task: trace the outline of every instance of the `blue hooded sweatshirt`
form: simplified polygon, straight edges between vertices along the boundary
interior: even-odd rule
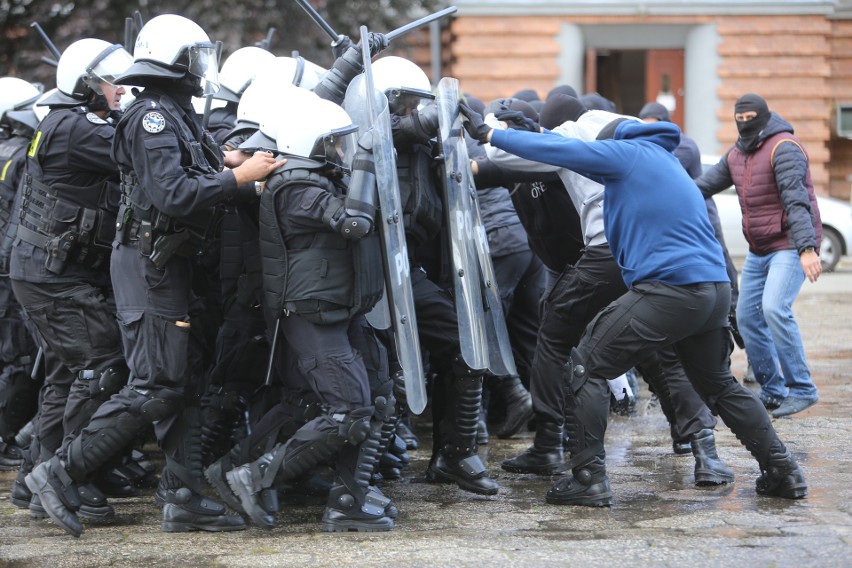
[[[657,281],[672,285],[683,285],[704,282],[729,282],[721,247],[715,237],[701,193],[672,152],[680,142],[680,130],[675,124],[666,122],[648,123],[625,121],[617,126],[613,139],[590,142],[567,138],[547,131],[543,134],[512,130],[493,130],[491,145],[525,158],[570,169],[605,185],[603,208],[605,233],[614,257],[620,266],[625,284],[629,287],[635,283]]]

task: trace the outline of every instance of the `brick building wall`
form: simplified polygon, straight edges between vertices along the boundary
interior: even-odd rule
[[[852,20],[830,20],[821,15],[773,16],[607,16],[603,15],[541,16],[478,16],[459,16],[450,23],[451,41],[444,47],[451,55],[446,59],[443,74],[460,79],[462,89],[486,101],[511,95],[521,89],[533,88],[543,96],[556,84],[560,73],[558,58],[560,51],[558,38],[563,22],[579,25],[715,24],[721,39],[718,48],[720,86],[716,95],[720,98],[718,139],[723,148],[736,141],[736,129],[732,118],[734,100],[746,92],[757,92],[766,98],[771,108],[793,124],[796,134],[802,139],[810,156],[813,180],[818,193],[849,199],[848,175],[852,175],[852,141],[835,139],[831,127],[832,109],[839,99],[852,103]]]

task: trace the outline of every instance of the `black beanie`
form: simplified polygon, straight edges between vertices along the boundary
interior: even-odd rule
[[[539,115],[529,103],[516,98],[501,98],[490,102],[485,108],[483,115],[493,113],[495,114],[501,111],[509,110],[522,112],[528,118],[536,122],[539,122]]]
[[[626,117],[619,117],[606,124],[599,133],[596,138],[596,140],[603,140],[612,139],[619,124],[626,121],[632,120]]]
[[[590,110],[602,110],[610,112],[616,112],[616,107],[615,103],[597,93],[587,93],[577,98]]]
[[[523,101],[528,102],[535,100],[540,100],[540,97],[537,92],[531,89],[524,89],[514,94],[511,98],[518,99]]]
[[[575,121],[588,110],[576,97],[558,93],[547,99],[540,114],[540,125],[548,129],[553,129],[567,121]]]
[[[558,94],[562,94],[578,98],[578,93],[574,88],[566,84],[562,84],[564,85],[559,85],[550,90],[547,95],[545,101],[549,101],[552,97]]]
[[[654,118],[660,121],[670,122],[670,118],[669,111],[661,104],[657,102],[650,102],[642,107],[638,116],[641,119]]]

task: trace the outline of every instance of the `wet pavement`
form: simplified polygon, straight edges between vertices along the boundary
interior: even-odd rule
[[[836,273],[824,275],[817,285],[806,284],[794,308],[801,328],[811,369],[820,390],[820,403],[798,415],[773,421],[782,439],[795,454],[807,476],[810,496],[802,502],[756,496],[753,484],[759,473],[755,462],[721,423],[717,431],[718,452],[737,475],[734,485],[708,489],[693,487],[693,458],[673,455],[667,424],[658,409],[647,406],[647,390],[641,390],[637,417],[612,417],[607,436],[607,465],[615,498],[611,509],[545,505],[544,495],[552,482],[550,478],[502,472],[499,462],[524,450],[531,442],[531,432],[510,440],[493,440],[479,450],[502,489],[496,497],[475,496],[451,486],[425,484],[428,449],[412,452],[412,464],[401,481],[386,483],[384,489],[401,510],[395,529],[391,533],[329,534],[318,532],[323,503],[302,498],[285,503],[276,528],[269,532],[253,527],[244,532],[209,534],[166,534],[159,531],[159,511],[152,503],[152,489],[135,498],[111,500],[118,514],[110,526],[88,525],[80,540],[68,536],[48,520],[31,520],[27,512],[13,507],[7,498],[15,472],[0,472],[0,565],[19,566],[380,566],[736,566],[852,566],[852,341],[852,265],[847,258]],[[745,370],[744,353],[736,351],[732,370],[740,377]],[[415,423],[426,449],[429,445],[426,417]]]

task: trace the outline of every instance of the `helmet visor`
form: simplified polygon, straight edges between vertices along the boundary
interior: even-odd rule
[[[392,113],[399,115],[405,115],[434,99],[434,95],[420,90],[401,88],[387,91],[389,108]]]
[[[121,45],[115,44],[106,49],[96,58],[90,63],[86,70],[87,74],[85,80],[86,84],[98,94],[103,94],[101,83],[107,83],[111,85],[115,85],[115,78],[123,74],[133,63],[133,58]]]
[[[218,58],[216,46],[213,43],[205,44],[198,43],[188,48],[188,63],[187,68],[189,73],[200,78],[204,96],[215,94],[219,90],[218,67]]]
[[[319,161],[323,161],[346,169],[350,169],[352,157],[353,157],[357,143],[357,125],[349,125],[345,127],[333,130],[317,140],[311,158]]]

